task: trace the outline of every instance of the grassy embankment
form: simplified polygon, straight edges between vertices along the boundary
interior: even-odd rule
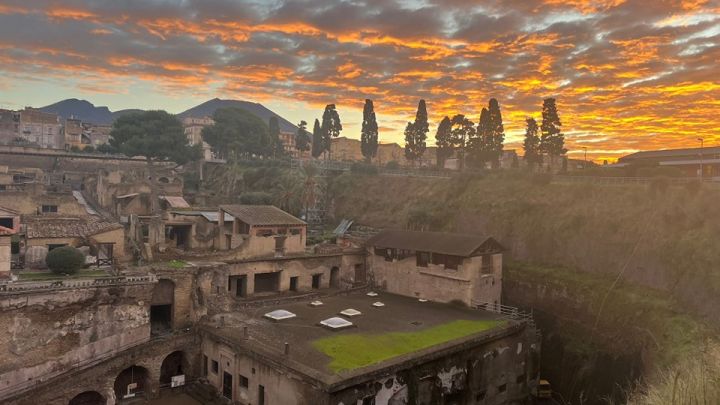
[[[652,353],[654,365],[663,368],[671,367],[686,358],[698,355],[703,343],[713,337],[713,329],[704,322],[687,313],[681,304],[664,292],[624,282],[613,284],[614,278],[607,275],[585,273],[559,266],[540,265],[515,262],[507,262],[504,267],[505,283],[519,290],[515,295],[522,294],[527,301],[534,301],[538,308],[548,312],[553,311],[570,322],[581,326],[576,328],[571,325],[564,327],[562,333],[569,337],[575,352],[591,355],[601,344],[605,350],[618,352],[640,350]],[[562,306],[573,306],[564,310]]]
[[[484,234],[494,236],[507,247],[506,257],[531,262],[559,264],[590,273],[618,274],[621,270],[625,280],[666,291],[693,311],[720,323],[720,272],[715,270],[720,260],[720,203],[720,187],[699,187],[695,184],[666,186],[662,184],[611,186],[588,183],[568,184],[548,183],[543,177],[507,172],[483,177],[464,176],[448,179],[345,175],[336,178],[331,186],[335,209],[335,220],[350,218],[361,224],[378,227],[416,228]]]
[[[504,321],[483,321],[457,320],[448,323],[414,332],[400,332],[381,334],[346,334],[319,339],[313,342],[314,347],[327,355],[332,359],[328,367],[335,372],[347,371],[374,364],[446,342],[488,330],[500,325]]]

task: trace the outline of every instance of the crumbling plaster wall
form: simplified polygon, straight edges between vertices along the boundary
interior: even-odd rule
[[[149,316],[149,305],[153,284],[96,288],[92,287],[41,292],[8,294],[0,297],[0,329],[6,331],[0,338],[0,390],[30,381],[51,376],[59,370],[66,370],[76,364],[124,350],[133,345],[146,341],[150,337]]]

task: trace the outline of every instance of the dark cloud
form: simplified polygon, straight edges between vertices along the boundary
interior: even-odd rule
[[[76,80],[88,91],[113,91],[129,78],[155,83],[174,94],[210,92],[210,84],[238,97],[283,99],[321,105],[330,101],[357,109],[365,97],[373,97],[386,126],[395,127],[398,141],[405,121],[413,114],[419,98],[427,98],[433,121],[459,111],[474,118],[490,96],[500,99],[511,143],[517,140],[527,115],[537,116],[544,96],[558,97],[571,144],[591,143],[598,151],[657,144],[658,140],[681,146],[690,135],[715,137],[719,89],[716,64],[720,57],[720,32],[713,31],[720,22],[720,10],[709,2],[689,8],[687,2],[654,0],[518,0],[477,2],[466,0],[421,1],[336,0],[219,0],[35,1],[5,0],[0,7],[0,73],[9,80]],[[687,119],[682,124],[665,118],[680,114]]]

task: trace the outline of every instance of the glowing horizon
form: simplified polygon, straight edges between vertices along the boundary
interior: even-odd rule
[[[364,98],[373,98],[380,127],[380,142],[403,144],[404,123],[413,119],[419,98],[426,99],[431,122],[428,144],[433,144],[436,125],[444,115],[465,114],[475,121],[491,96],[498,99],[502,109],[508,149],[521,149],[526,116],[539,120],[543,97],[556,97],[570,155],[580,159],[586,146],[589,158],[602,161],[640,150],[699,146],[698,138],[704,138],[706,147],[719,145],[720,129],[716,117],[720,111],[720,6],[715,1],[535,0],[486,1],[480,6],[469,0],[415,0],[377,1],[284,0],[140,1],[114,2],[80,0],[26,2],[9,0],[0,4],[0,108],[40,107],[68,98],[84,99],[114,111],[127,108],[164,109],[175,114],[215,97],[259,102],[294,123],[320,117],[325,104],[336,103],[345,127],[341,135],[358,139]]]

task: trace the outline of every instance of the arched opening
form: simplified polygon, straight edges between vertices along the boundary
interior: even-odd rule
[[[125,399],[130,399],[144,396],[150,385],[148,370],[142,367],[133,365],[122,371],[115,380],[114,389],[116,397],[119,403]]]
[[[173,387],[181,385],[184,385],[184,378],[179,376],[185,376],[190,370],[190,366],[183,351],[175,351],[166,356],[162,363],[160,371],[160,381],[161,387]]]
[[[77,395],[72,399],[70,400],[69,405],[106,405],[106,399],[99,393],[95,391],[86,391]]]
[[[150,313],[151,335],[156,336],[165,334],[172,331],[172,321],[174,297],[174,282],[166,279],[162,279],[154,286],[150,309]]]
[[[335,288],[339,288],[340,284],[339,269],[336,265],[331,268],[330,275],[330,287]]]

